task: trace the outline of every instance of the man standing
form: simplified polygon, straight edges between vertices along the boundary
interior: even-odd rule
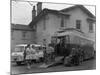
[[[44,62],[46,65],[47,61],[47,54],[46,50],[47,46],[47,42],[46,39],[43,39],[43,44],[45,48],[44,49]]]
[[[48,64],[52,62],[53,62],[54,58],[53,55],[54,57],[53,53],[54,55],[54,48],[50,45],[52,44],[49,44],[46,51],[47,57],[46,56],[47,62],[46,63]]]
[[[32,57],[30,57],[31,51],[30,45],[31,44],[27,45],[26,52],[26,58],[25,59],[27,64],[27,68],[30,69],[31,67],[31,62],[30,58]]]

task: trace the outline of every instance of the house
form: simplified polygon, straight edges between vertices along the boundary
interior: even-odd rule
[[[13,50],[15,46],[15,45],[20,44],[26,44],[35,43],[35,30],[26,25],[16,24],[11,24],[11,48],[12,52]]]
[[[37,10],[38,12],[36,16],[35,5],[33,8],[34,12],[35,10],[35,15],[32,17],[34,17],[30,23],[29,26],[36,30],[36,39],[37,43],[42,44],[43,40],[43,39],[47,39],[46,40],[49,44],[51,41],[52,34],[53,36],[55,33],[56,32],[63,29],[66,29],[66,31],[71,29],[73,32],[73,30],[75,31],[82,32],[84,34],[88,37],[95,41],[95,16],[87,9],[82,5],[77,5],[67,8],[60,10],[61,11],[49,9],[46,8],[42,10],[42,3],[40,2],[38,3],[37,4]]]

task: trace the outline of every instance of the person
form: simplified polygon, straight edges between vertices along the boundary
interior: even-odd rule
[[[46,48],[47,46],[47,40],[45,39],[43,39],[43,44]]]
[[[26,60],[27,52],[29,47],[29,43],[25,48],[24,53],[24,60]]]
[[[46,39],[43,39],[43,43],[44,49],[43,47],[44,58],[44,62],[46,65],[47,61],[47,54],[46,50],[47,46],[47,42]]]
[[[53,61],[56,56],[55,45],[56,44],[52,43],[51,42],[50,47],[52,50],[52,56],[51,59],[52,57]]]
[[[56,44],[55,47],[55,56],[58,56],[60,53],[60,42]]]
[[[44,48],[44,62],[46,65],[47,61],[47,55],[46,48]]]
[[[72,48],[72,53],[73,59],[72,57],[73,64],[77,65],[81,64],[80,63],[79,59],[80,61],[80,56],[79,49],[78,48]]]
[[[47,55],[46,59],[47,61],[46,62],[47,64],[54,61],[53,52],[54,54],[54,48],[50,45],[52,44],[49,44],[46,51]]]
[[[58,49],[57,47],[58,51],[58,55],[60,56],[64,56],[65,44],[63,39],[60,39],[60,42],[58,44]]]
[[[29,49],[31,49],[32,53],[36,53],[36,49],[34,45],[31,45],[33,46]]]
[[[26,51],[27,47],[26,45],[24,52],[24,60],[25,62],[26,55]]]
[[[31,68],[31,64],[30,55],[31,53],[30,48],[31,50],[30,44],[28,44],[26,50],[26,60],[27,68],[30,69]]]
[[[79,59],[79,63],[80,65],[83,61],[84,57],[84,50],[80,47],[78,48],[79,52],[78,55]]]

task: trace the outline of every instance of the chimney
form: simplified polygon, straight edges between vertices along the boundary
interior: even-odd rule
[[[35,6],[33,6],[32,15],[32,20],[35,18],[36,14]]]
[[[37,16],[42,10],[42,2],[38,2],[37,5]]]

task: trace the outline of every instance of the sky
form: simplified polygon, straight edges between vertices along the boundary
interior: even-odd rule
[[[12,1],[11,8],[11,23],[18,24],[28,25],[31,21],[32,19],[32,8],[33,8],[29,3],[29,2],[24,1],[25,2],[19,1],[15,2],[17,1]],[[46,8],[50,9],[59,10],[70,7],[71,6],[72,6],[74,5],[64,4],[50,3],[42,3],[42,9]],[[91,13],[95,15],[95,6],[85,6]],[[36,6],[37,2],[30,2],[31,3],[31,4]]]

